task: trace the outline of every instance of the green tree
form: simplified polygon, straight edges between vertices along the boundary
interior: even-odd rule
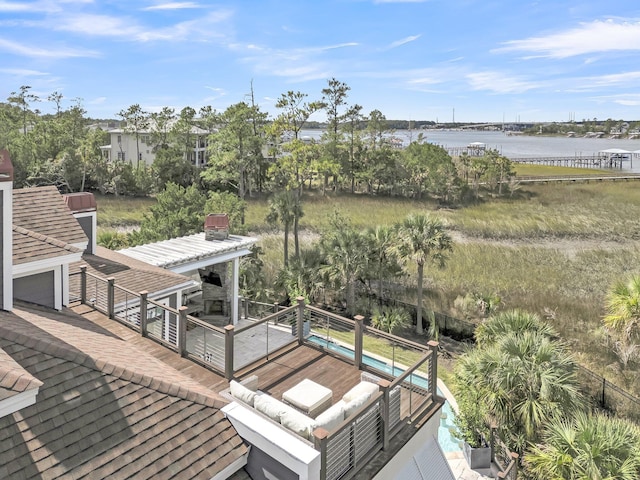
[[[628,361],[638,356],[638,345],[640,341],[640,275],[634,275],[625,282],[621,281],[616,282],[608,293],[605,302],[606,313],[603,320],[605,326],[618,340],[616,351],[625,367]]]
[[[207,200],[204,194],[194,185],[185,188],[176,184],[168,183],[165,190],[156,195],[157,203],[150,207],[150,214],[145,214],[139,231],[130,235],[130,241],[132,245],[163,240],[201,232],[204,228],[205,206]]]
[[[527,469],[537,478],[565,480],[630,480],[640,478],[640,428],[635,424],[627,420],[608,416],[604,414],[590,414],[578,412],[568,418],[555,418],[548,424],[539,444],[533,446],[524,458]]]
[[[411,320],[409,313],[403,307],[387,306],[376,306],[371,317],[371,322],[374,327],[380,330],[385,331],[391,334],[394,334],[408,326]]]
[[[321,270],[338,289],[345,289],[346,308],[347,314],[354,315],[356,281],[363,276],[367,269],[368,257],[367,243],[365,235],[353,228],[348,220],[336,214],[331,222],[331,227],[322,236],[320,243],[326,264]]]
[[[300,255],[290,261],[288,265],[279,271],[276,280],[276,286],[284,290],[289,301],[293,300],[301,296],[305,298],[305,303],[312,303],[317,301],[317,297],[324,285],[321,273],[321,268],[324,259],[321,250],[315,246],[310,248],[302,249]]]
[[[497,424],[501,433],[510,448],[522,453],[530,442],[537,442],[544,427],[551,419],[564,417],[584,408],[584,401],[579,392],[575,363],[564,343],[547,335],[544,329],[517,330],[517,325],[527,324],[528,320],[516,320],[513,316],[514,328],[503,333],[488,344],[479,344],[477,348],[461,356],[455,368],[456,391],[461,398],[469,397],[470,402],[481,400],[491,420]],[[504,324],[504,321],[498,320],[496,324]]]
[[[327,115],[327,128],[323,136],[324,155],[322,161],[319,163],[320,173],[324,174],[323,193],[324,193],[329,182],[329,177],[333,175],[334,179],[340,172],[340,167],[343,163],[343,158],[346,151],[344,146],[340,124],[344,116],[343,108],[346,104],[346,101],[350,87],[345,83],[331,77],[326,88],[322,89],[322,99],[321,103]]]
[[[289,190],[284,190],[273,195],[269,202],[269,212],[265,220],[271,224],[280,223],[283,225],[284,233],[284,267],[286,268],[289,263],[289,232],[292,224],[296,216],[302,216],[302,212],[297,210],[301,207],[296,200],[295,193]]]
[[[394,229],[387,226],[377,226],[374,228],[369,228],[366,232],[367,248],[370,258],[368,263],[369,267],[367,278],[374,279],[377,284],[377,294],[379,306],[383,300],[383,289],[384,281],[398,276],[402,271],[397,258],[393,253],[392,249],[396,238]]]
[[[266,117],[257,107],[252,107],[243,102],[229,106],[218,118],[219,130],[209,137],[209,150],[210,156],[208,167],[201,173],[201,177],[206,181],[216,184],[231,186],[236,191],[239,198],[245,200],[248,193],[251,189],[251,176],[256,174],[262,161],[261,149],[264,143],[263,130],[254,130],[254,122],[255,118],[262,125]]]
[[[515,309],[502,312],[492,315],[478,326],[475,332],[476,343],[481,346],[487,346],[497,341],[503,336],[507,334],[513,334],[517,335],[526,332],[535,331],[550,338],[557,335],[554,329],[548,324],[542,321],[539,315],[521,310]]]
[[[134,134],[136,139],[136,161],[137,159],[136,167],[140,167],[140,133],[145,131],[148,128],[149,124],[148,120],[149,116],[148,112],[144,111],[139,104],[135,104],[117,113],[117,114],[126,124],[124,128],[125,131]]]
[[[424,268],[427,263],[434,262],[440,267],[444,266],[447,258],[446,253],[452,250],[452,240],[441,221],[428,215],[409,215],[404,221],[396,226],[397,242],[390,250],[406,263],[413,262],[417,265],[417,314],[416,333],[420,335],[424,333],[422,318]]]
[[[244,217],[247,206],[246,201],[240,199],[235,195],[229,192],[225,192],[209,191],[205,206],[205,211],[207,214],[212,213],[224,213],[228,215],[229,219],[229,230],[233,233],[244,233],[244,226],[242,220]]]

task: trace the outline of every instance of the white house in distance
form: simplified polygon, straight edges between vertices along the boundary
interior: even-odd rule
[[[137,166],[138,162],[151,166],[153,164],[156,155],[150,142],[152,133],[151,129],[142,130],[138,132],[138,144],[136,144],[136,133],[122,128],[108,130],[110,137],[110,144],[100,147],[103,157],[110,161],[127,161]],[[199,167],[204,167],[207,163],[208,156],[207,149],[209,132],[196,126],[191,126],[191,133],[194,137],[194,146],[189,159],[194,166]]]

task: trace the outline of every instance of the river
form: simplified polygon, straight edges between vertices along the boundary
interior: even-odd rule
[[[640,151],[640,139],[612,139],[606,138],[558,137],[520,135],[509,135],[503,132],[494,132],[458,130],[419,130],[413,131],[399,130],[394,133],[396,137],[401,138],[405,144],[417,139],[421,132],[428,142],[447,148],[465,147],[470,144],[476,142],[484,143],[486,147],[498,150],[501,154],[509,158],[544,157],[577,156],[592,156],[603,150],[615,148],[631,151]],[[319,139],[322,134],[322,130],[302,130],[301,135]],[[634,157],[632,169],[626,167],[626,171],[640,172],[640,153]],[[625,167],[630,165],[625,161]]]

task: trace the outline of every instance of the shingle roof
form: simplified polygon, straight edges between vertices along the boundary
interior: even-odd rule
[[[80,249],[54,238],[34,232],[18,226],[13,225],[13,251],[12,256],[14,265],[52,258],[72,253],[81,253]]]
[[[33,478],[188,479],[211,478],[246,453],[247,448],[235,430],[219,409],[226,402],[215,393],[162,362],[87,321],[69,312],[56,312],[20,305],[12,313],[0,312],[0,347],[34,377],[43,382],[36,404],[0,419],[0,478]]]
[[[103,247],[97,246],[95,255],[84,253],[82,261],[70,265],[70,274],[78,273],[81,265],[87,265],[87,271],[102,278],[113,277],[117,285],[137,293],[143,290],[149,291],[150,296],[154,293],[174,289],[181,285],[190,284],[197,285],[192,280],[182,275],[139,261]],[[79,291],[79,275],[70,276],[70,289]]]
[[[42,383],[21,367],[19,363],[14,360],[4,351],[0,349],[0,401],[28,390],[42,386]]]
[[[87,243],[88,239],[80,226],[67,207],[63,198],[54,186],[46,186],[20,189],[13,190],[13,224],[26,229],[58,240],[68,244],[76,244]]]

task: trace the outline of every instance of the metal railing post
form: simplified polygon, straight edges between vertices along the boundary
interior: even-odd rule
[[[146,337],[147,335],[147,320],[148,320],[147,316],[148,302],[147,304],[148,292],[146,291],[142,291],[139,293],[140,297],[140,305],[139,309],[140,315],[140,326],[141,336]]]
[[[234,325],[228,325],[224,327],[225,333],[225,378],[230,381],[233,377],[234,371]]]
[[[109,277],[107,280],[107,314],[110,319],[113,319],[115,315],[115,278]]]
[[[298,343],[302,346],[304,339],[304,308],[305,306],[304,297],[300,296],[301,297],[297,297],[298,308],[297,313],[297,331]]]
[[[431,351],[431,355],[429,367],[429,389],[434,399],[437,395],[437,356],[439,343],[435,341],[429,341],[427,344]]]
[[[82,265],[81,267],[80,265],[80,292],[81,302],[82,304],[86,304],[86,300],[87,296],[86,294],[87,284],[87,267],[86,265]]]
[[[363,364],[362,360],[363,356],[363,338],[365,326],[364,325],[364,317],[360,315],[356,315],[354,318],[355,323],[354,346],[354,366],[360,370],[362,368]]]
[[[184,306],[178,307],[178,319],[177,317],[178,324],[177,326],[178,330],[177,347],[180,354],[183,357],[187,356],[186,334],[187,330],[187,315],[188,307]]]

